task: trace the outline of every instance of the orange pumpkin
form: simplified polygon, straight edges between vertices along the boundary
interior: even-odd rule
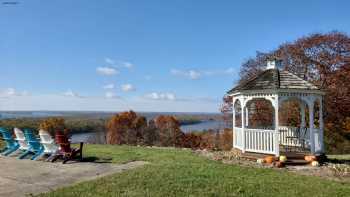
[[[305,161],[309,162],[316,161],[317,160],[316,156],[311,155],[307,155],[304,157]]]
[[[275,161],[275,157],[273,156],[268,156],[264,158],[264,159],[267,164],[271,164]]]

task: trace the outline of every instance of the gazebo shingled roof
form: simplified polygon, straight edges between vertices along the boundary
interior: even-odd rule
[[[239,85],[228,91],[229,94],[240,91],[249,90],[253,90],[270,89],[274,90],[279,89],[295,89],[302,90],[300,89],[309,90],[320,90],[318,87],[307,81],[302,79],[296,75],[284,70],[282,71],[276,68],[272,69],[269,69],[264,71],[254,78],[250,80],[245,83]]]

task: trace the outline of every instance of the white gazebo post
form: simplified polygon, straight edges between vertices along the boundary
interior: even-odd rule
[[[275,126],[274,141],[274,151],[276,156],[279,156],[280,152],[279,151],[279,116],[278,118],[279,114],[278,112],[279,110],[279,99],[277,95],[276,95],[274,103],[275,115],[275,119],[274,117],[275,123],[274,122]]]
[[[309,131],[310,135],[310,149],[312,154],[316,153],[315,152],[315,143],[314,126],[314,100],[313,98],[310,102],[309,100],[308,106],[309,104],[309,123],[310,133]]]
[[[319,100],[319,133],[320,131],[319,135],[320,139],[321,153],[324,153],[324,130],[323,113],[323,101],[322,96]]]
[[[300,109],[301,121],[301,125],[300,123],[301,128],[305,128],[306,127],[305,116],[305,107],[304,102],[303,104],[300,100]]]
[[[244,124],[245,116],[245,112],[244,114],[245,107],[245,103],[243,99],[242,98],[241,106],[242,104],[241,113],[242,129],[242,151],[244,154],[246,146],[245,145],[245,122]]]
[[[233,131],[232,129],[233,133],[233,136],[232,134],[233,140],[232,138],[233,142],[233,145],[235,148],[236,144],[236,140],[235,138],[236,134],[235,136],[236,130],[235,131],[236,125],[236,113],[235,104],[236,100],[233,98],[232,97],[233,101],[232,99],[233,103],[233,110],[232,108],[233,116],[233,122],[232,127],[233,125]]]
[[[245,109],[245,121],[246,125],[245,126],[249,128],[249,111],[247,110],[249,110],[247,106]]]

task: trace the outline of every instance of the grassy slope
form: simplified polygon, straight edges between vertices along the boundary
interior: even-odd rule
[[[1,138],[0,140],[0,150],[1,150],[5,147],[5,143]]]
[[[103,160],[108,160],[117,163],[122,163],[135,160],[142,160],[152,162],[147,166],[106,177],[93,181],[81,183],[73,186],[60,189],[53,192],[40,195],[44,196],[149,196],[258,196],[347,196],[350,192],[350,185],[321,179],[316,177],[310,177],[297,175],[283,171],[268,169],[257,169],[223,164],[219,162],[207,160],[198,156],[193,155],[190,151],[178,150],[156,149],[150,149],[138,147],[116,146],[88,145],[86,151],[85,156],[93,157],[98,156]]]

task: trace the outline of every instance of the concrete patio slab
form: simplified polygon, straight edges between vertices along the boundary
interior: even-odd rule
[[[50,191],[58,188],[84,181],[92,180],[104,176],[125,171],[126,170],[133,169],[144,165],[147,163],[142,161],[137,161],[124,164],[99,163],[79,162],[63,164],[59,162],[55,163],[50,163],[41,161],[21,160],[14,158],[0,156],[0,196],[15,197],[25,196],[31,194],[37,194]]]

